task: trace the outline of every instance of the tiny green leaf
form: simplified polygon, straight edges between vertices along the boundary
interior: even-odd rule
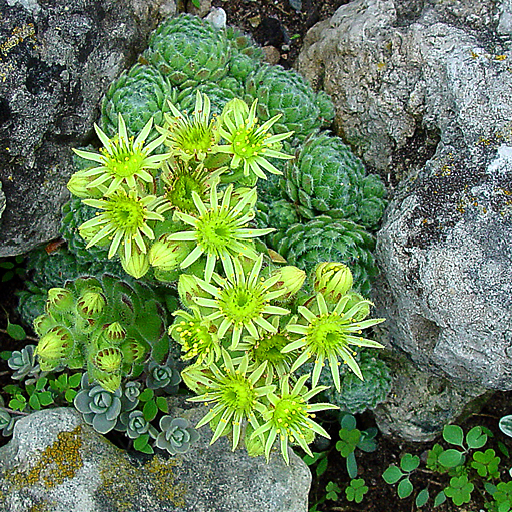
[[[413,486],[409,479],[410,478],[403,478],[398,485],[397,490],[398,496],[403,499],[406,498],[411,495],[411,494],[413,490]]]
[[[156,416],[158,412],[158,408],[155,401],[153,400],[149,400],[151,401],[146,402],[143,408],[143,415],[145,420],[148,421],[152,421]]]
[[[357,478],[356,477],[358,473],[357,467],[357,464],[354,452],[351,452],[346,459],[346,465],[348,474],[351,479]]]
[[[42,406],[46,407],[54,402],[52,394],[50,391],[43,391],[45,392],[38,393],[39,400]]]
[[[29,404],[32,409],[36,410],[40,410],[41,408],[41,404],[39,400],[38,394],[32,394],[29,398]]]
[[[457,450],[453,449],[449,449],[444,451],[439,455],[438,460],[440,464],[447,468],[452,468],[457,466],[463,463],[464,458],[463,453]]]
[[[22,326],[15,324],[11,323],[7,317],[7,328],[6,330],[8,335],[12,338],[18,341],[23,341],[26,337],[26,333]]]
[[[469,431],[466,436],[466,441],[469,447],[475,449],[481,448],[486,444],[488,436],[483,432],[482,427],[476,426]]]
[[[156,403],[159,410],[165,413],[168,413],[168,403],[164,396],[163,398],[162,396],[156,398]]]
[[[74,388],[79,386],[81,381],[82,375],[81,373],[78,373],[71,375],[69,378],[68,384],[70,388]]]
[[[68,403],[73,403],[74,399],[78,393],[76,390],[72,389],[68,389],[65,394],[65,398]]]
[[[443,430],[443,437],[448,443],[464,447],[463,442],[463,431],[461,427],[457,425],[446,425]]]
[[[140,393],[139,397],[138,397],[141,402],[146,402],[150,400],[154,397],[154,392],[152,389],[148,388],[147,388],[141,393]]]
[[[429,498],[429,493],[428,489],[423,489],[423,490],[419,492],[417,496],[415,502],[417,507],[419,508],[425,505],[427,502]]]
[[[143,453],[150,454],[154,453],[153,449],[148,443],[149,438],[149,434],[144,434],[134,440],[133,447],[134,445],[134,449]]]
[[[315,472],[316,472],[317,477],[319,477],[325,473],[327,469],[328,465],[328,461],[327,457],[323,457],[319,462]]]
[[[400,462],[400,466],[402,470],[409,473],[414,470],[419,466],[420,460],[418,456],[414,456],[408,453],[405,453],[402,457]]]
[[[434,502],[434,507],[437,507],[442,504],[446,501],[446,496],[443,490],[436,495]]]
[[[394,484],[400,480],[405,474],[395,465],[390,465],[384,472],[382,476],[386,483],[390,484]]]

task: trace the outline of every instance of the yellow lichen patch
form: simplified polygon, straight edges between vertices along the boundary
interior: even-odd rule
[[[171,459],[166,460],[156,455],[144,465],[144,471],[152,476],[152,485],[156,496],[162,501],[167,500],[172,502],[175,506],[180,507],[184,506],[183,496],[186,491],[186,487],[182,484],[175,484],[175,479],[172,468],[177,465],[176,461]]]
[[[45,449],[37,463],[27,471],[19,467],[9,476],[9,480],[18,488],[39,484],[43,484],[46,488],[51,488],[61,484],[67,479],[73,479],[76,473],[83,465],[80,449],[82,445],[81,434],[81,424],[72,431],[68,432],[60,432],[57,436],[57,440],[50,446]]]
[[[166,503],[172,502],[176,507],[184,507],[185,485],[175,483],[175,479],[172,469],[177,463],[173,460],[167,460],[155,455],[153,458],[140,467],[131,463],[127,457],[120,457],[114,461],[110,460],[100,470],[102,482],[100,493],[105,495],[120,512],[130,512],[134,507],[134,499],[142,494],[140,489],[144,488],[149,496],[154,496],[158,501]]]

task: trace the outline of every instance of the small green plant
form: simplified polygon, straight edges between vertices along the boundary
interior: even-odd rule
[[[348,501],[353,501],[357,503],[361,503],[363,499],[365,494],[368,492],[369,488],[365,484],[365,480],[361,478],[356,479],[351,479],[349,486],[345,490],[346,497]]]
[[[0,260],[0,276],[1,274],[0,282],[4,283],[10,281],[16,276],[25,277],[25,269],[23,265],[24,261],[24,256],[16,256],[12,258],[4,259]]]
[[[356,418],[352,415],[348,413],[340,413],[340,424],[341,428],[339,432],[339,440],[336,444],[336,448],[342,457],[346,459],[346,465],[348,474],[351,479],[355,479],[358,473],[356,457],[355,454],[357,449],[368,453],[377,450],[377,444],[375,440],[377,433],[377,428],[371,428],[362,431],[356,428]]]
[[[426,462],[426,470],[439,474],[441,478],[445,475],[443,482],[444,488],[435,495],[433,503],[434,508],[440,505],[449,498],[455,506],[460,506],[471,501],[473,492],[477,489],[488,498],[486,505],[488,510],[496,512],[508,512],[511,508],[510,492],[512,482],[504,482],[494,483],[501,478],[500,466],[501,459],[492,448],[481,451],[487,442],[491,432],[479,426],[473,427],[464,435],[463,429],[457,425],[447,425],[443,430],[443,438],[445,442],[453,447],[444,448],[441,444],[437,443],[428,451]],[[420,457],[405,452],[401,457],[399,465],[392,464],[385,471],[382,476],[387,483],[392,485],[397,484],[397,493],[400,499],[404,499],[412,495],[414,491],[414,472],[423,470],[420,466]],[[423,507],[430,499],[430,491],[427,487],[416,493],[415,502],[417,507]]]

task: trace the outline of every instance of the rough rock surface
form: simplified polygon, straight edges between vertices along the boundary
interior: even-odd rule
[[[512,141],[509,124],[512,114],[511,34],[512,4],[509,0],[444,2],[439,0],[357,0],[341,7],[330,20],[317,25],[310,32],[299,60],[299,71],[334,97],[337,129],[371,167],[402,180],[390,204],[377,242],[377,257],[383,276],[375,297],[380,315],[388,317],[391,344],[408,354],[421,370],[445,379],[459,403],[468,402],[485,389],[512,390],[512,249],[509,242],[512,235]],[[405,438],[416,429],[419,438],[455,419],[434,414],[407,412],[411,394],[424,395],[426,383],[416,381],[411,387],[397,386],[398,395],[386,413],[388,424],[399,423]],[[411,423],[405,427],[407,414]]]
[[[71,173],[71,147],[84,144],[99,113],[98,108],[101,97],[109,83],[134,62],[138,53],[143,49],[148,34],[164,16],[176,13],[175,0],[61,0],[57,2],[39,2],[35,0],[0,0],[1,23],[0,28],[0,178],[6,198],[6,208],[3,213],[0,234],[0,257],[21,254],[58,235],[60,207],[68,195],[65,185]]]
[[[279,453],[275,453],[267,465],[263,457],[250,458],[244,450],[231,451],[226,437],[209,447],[211,432],[207,426],[200,429],[201,437],[192,450],[181,456],[169,457],[164,454],[149,456],[131,456],[119,449],[82,422],[81,417],[74,409],[53,409],[35,413],[17,422],[12,440],[0,450],[0,509],[6,512],[26,512],[37,509],[51,512],[305,512],[311,476],[309,470],[297,456],[291,453],[291,466],[286,466]],[[174,410],[194,423],[204,415],[205,410],[201,407],[184,411]]]

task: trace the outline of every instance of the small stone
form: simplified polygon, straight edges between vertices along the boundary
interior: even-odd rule
[[[205,20],[209,21],[214,27],[218,29],[222,29],[226,28],[227,16],[225,11],[221,8],[213,7],[207,16],[206,16]]]
[[[276,47],[272,46],[266,46],[262,48],[264,53],[264,58],[265,62],[266,62],[273,65],[278,64],[281,58],[281,55],[279,51]]]
[[[262,16],[258,15],[248,19],[248,20],[250,24],[253,28],[257,28],[261,23],[261,17]]]

